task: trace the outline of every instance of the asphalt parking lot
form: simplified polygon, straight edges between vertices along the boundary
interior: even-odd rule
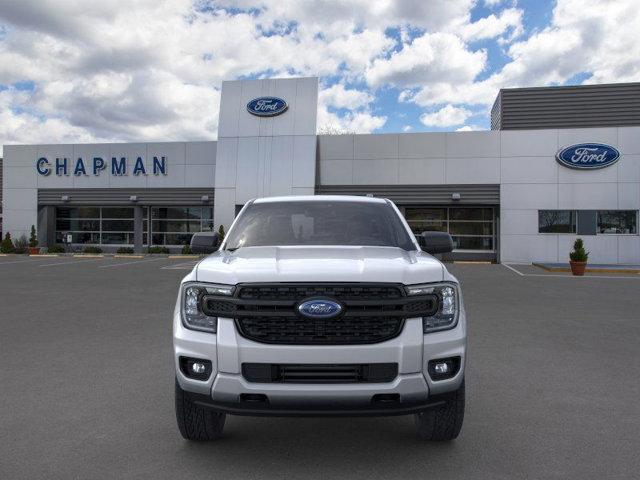
[[[449,265],[462,282],[469,319],[469,343],[466,418],[460,438],[449,444],[431,444],[418,441],[411,417],[313,419],[228,417],[223,440],[212,443],[187,443],[177,432],[173,407],[173,367],[171,353],[171,314],[179,280],[195,262],[163,258],[127,259],[101,258],[32,258],[11,256],[0,258],[0,479],[186,478],[359,478],[588,479],[639,478],[640,470],[640,276],[572,278],[566,275],[549,275],[528,267],[515,267],[520,274],[500,265]]]

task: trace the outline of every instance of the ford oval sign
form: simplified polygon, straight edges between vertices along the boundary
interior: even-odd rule
[[[247,105],[248,112],[257,116],[276,116],[285,112],[288,107],[287,103],[283,99],[276,97],[260,97],[250,101]]]
[[[559,163],[570,168],[590,170],[603,168],[611,165],[618,161],[620,154],[617,149],[608,145],[596,143],[584,143],[570,146],[562,149],[557,153],[556,158]]]
[[[298,307],[298,312],[303,316],[316,319],[322,319],[335,317],[341,313],[343,309],[341,305],[335,301],[324,299],[315,299],[302,302]]]

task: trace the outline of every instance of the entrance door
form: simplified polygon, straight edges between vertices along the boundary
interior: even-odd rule
[[[483,206],[458,206],[454,207],[446,206],[407,206],[402,209],[411,229],[416,235],[426,231],[443,231],[451,234],[454,244],[454,252],[445,259],[496,260],[496,229],[495,208]]]

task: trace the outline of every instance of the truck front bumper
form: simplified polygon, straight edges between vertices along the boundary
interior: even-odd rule
[[[466,349],[466,318],[462,310],[457,326],[450,330],[424,335],[422,331],[422,319],[407,319],[400,336],[385,342],[365,345],[270,345],[251,341],[239,335],[232,319],[219,318],[217,335],[184,329],[177,311],[174,320],[174,349],[177,380],[181,388],[189,394],[196,403],[230,413],[241,415],[295,416],[340,415],[350,416],[373,415],[399,415],[413,413],[442,404],[450,393],[454,392],[461,386],[464,376]],[[255,383],[247,381],[242,375],[242,363],[309,364],[398,363],[398,377],[387,383],[304,384],[300,383]],[[460,368],[454,377],[433,382],[427,370],[429,360],[460,356]],[[179,360],[181,356],[212,361],[212,373],[206,381],[190,379],[180,371]]]

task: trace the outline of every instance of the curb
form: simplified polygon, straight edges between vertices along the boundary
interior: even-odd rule
[[[166,258],[173,259],[197,259],[201,257],[198,255],[170,255]]]
[[[587,264],[587,268],[585,269],[585,273],[589,273],[626,274],[640,274],[640,269],[623,269],[601,268],[590,268]],[[553,272],[568,273],[572,272],[571,271],[570,267],[551,267],[545,266],[541,264],[533,263],[533,265],[546,271]]]
[[[105,256],[101,254],[73,254],[73,257],[88,258],[102,258]]]
[[[144,255],[126,254],[116,254],[112,257],[115,258],[121,258],[140,259],[145,258],[145,256]]]

